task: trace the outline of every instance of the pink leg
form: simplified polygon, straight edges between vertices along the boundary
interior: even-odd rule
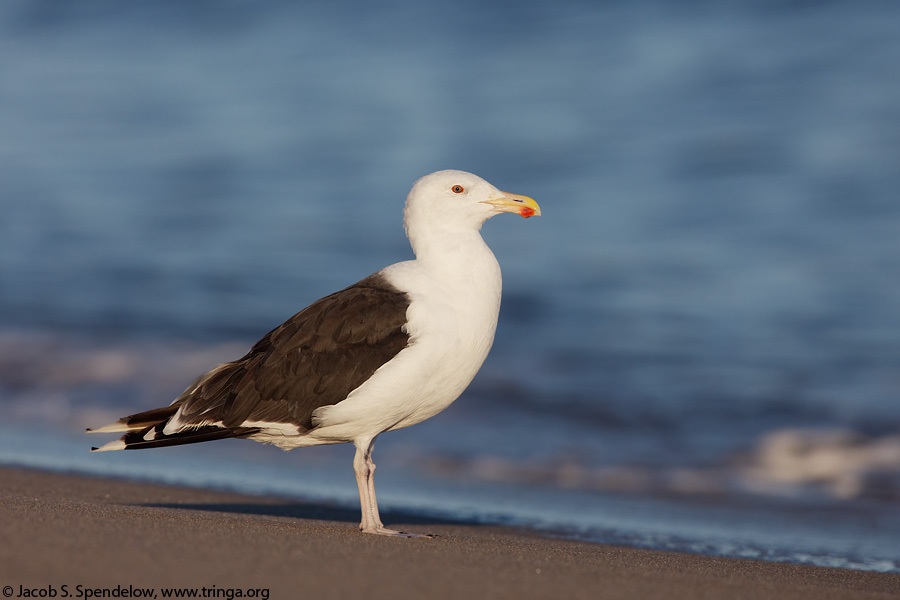
[[[374,487],[374,475],[375,465],[371,458],[371,451],[374,444],[374,438],[362,444],[357,443],[357,448],[353,464],[360,496],[362,517],[360,525],[360,530],[365,533],[403,537],[433,537],[428,535],[401,532],[384,527],[379,514]]]

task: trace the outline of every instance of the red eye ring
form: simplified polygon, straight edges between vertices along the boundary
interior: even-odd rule
[[[458,194],[463,192],[465,191],[463,187],[459,185],[455,185],[451,187],[451,191]]]

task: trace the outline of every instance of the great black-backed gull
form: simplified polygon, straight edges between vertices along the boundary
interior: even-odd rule
[[[492,347],[501,299],[501,272],[495,257],[479,233],[485,220],[507,211],[526,217],[541,214],[538,204],[529,197],[503,192],[479,177],[463,171],[447,170],[426,175],[413,185],[404,208],[404,226],[416,259],[391,265],[345,289],[318,300],[263,337],[242,359],[220,365],[199,378],[168,406],[128,416],[90,433],[126,432],[124,436],[94,451],[152,448],[235,437],[270,443],[286,450],[315,445],[351,442],[357,447],[353,464],[359,489],[362,515],[360,528],[364,533],[418,537],[386,528],[380,518],[374,489],[372,447],[380,433],[420,423],[447,408],[471,382]]]

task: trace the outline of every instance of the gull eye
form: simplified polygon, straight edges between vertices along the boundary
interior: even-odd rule
[[[458,194],[463,192],[464,190],[463,186],[457,185],[453,185],[451,189],[453,192]]]

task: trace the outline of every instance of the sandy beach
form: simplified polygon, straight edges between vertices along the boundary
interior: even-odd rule
[[[6,468],[2,468],[0,579],[4,597],[144,597],[143,588],[152,588],[153,597],[161,598],[181,587],[197,597],[322,598],[673,598],[726,598],[835,599],[900,597],[900,575],[855,571],[651,551],[542,538],[524,530],[447,522],[393,513],[385,514],[385,522],[405,530],[437,534],[434,539],[399,539],[360,535],[355,511],[277,498],[260,498],[220,492]]]

